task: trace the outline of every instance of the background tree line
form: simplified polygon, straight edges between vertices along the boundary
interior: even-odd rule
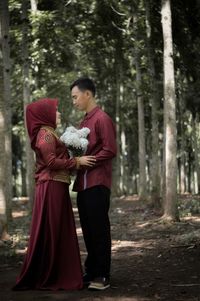
[[[62,130],[69,124],[78,125],[81,115],[73,109],[69,88],[71,82],[80,76],[88,76],[94,79],[97,86],[99,104],[115,119],[117,130],[118,155],[114,163],[113,195],[138,194],[141,200],[151,199],[154,206],[163,208],[164,218],[171,219],[178,219],[176,193],[200,193],[200,128],[199,111],[200,107],[199,78],[200,63],[198,58],[200,43],[200,3],[196,0],[189,1],[183,0],[172,1],[168,0],[110,0],[68,0],[55,1],[51,0],[0,0],[0,40],[1,44],[0,55],[0,83],[1,87],[0,102],[0,189],[1,219],[12,219],[12,197],[29,196],[31,204],[33,197],[33,180],[34,160],[24,125],[24,105],[40,97],[55,97],[59,99],[63,122]]]

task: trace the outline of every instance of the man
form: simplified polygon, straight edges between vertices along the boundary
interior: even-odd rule
[[[74,106],[81,111],[85,111],[85,116],[79,127],[87,127],[91,130],[88,137],[89,143],[86,155],[94,155],[96,159],[96,163],[94,167],[90,168],[81,168],[78,172],[77,177],[75,181],[73,190],[78,192],[77,197],[77,203],[83,235],[87,251],[87,257],[85,263],[85,273],[83,277],[84,283],[88,285],[88,289],[103,290],[110,286],[111,243],[110,226],[109,218],[108,214],[110,202],[110,194],[112,171],[112,158],[116,156],[117,149],[116,146],[116,138],[115,127],[110,117],[97,106],[95,98],[95,86],[92,80],[88,78],[80,78],[73,83],[70,88]]]

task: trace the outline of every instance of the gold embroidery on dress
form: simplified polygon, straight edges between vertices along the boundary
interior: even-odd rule
[[[55,175],[54,174],[52,180],[57,181],[64,182],[69,184],[71,183],[71,179],[68,171],[66,170],[58,170]],[[56,137],[58,140],[59,138],[59,137],[55,131],[52,127],[44,126],[42,126],[41,129],[45,129],[47,132],[47,134],[45,136],[45,141],[48,143],[52,143],[53,140],[51,135],[50,134],[50,133]]]
[[[57,171],[57,173],[53,176],[53,180],[58,181],[64,182],[69,184],[71,183],[71,179],[68,171],[66,170],[59,170],[61,171]]]
[[[48,132],[49,132],[58,139],[59,139],[58,135],[57,134],[53,128],[51,127],[46,126],[42,126],[41,129],[43,129],[47,131],[46,135],[45,136],[44,138],[47,143],[52,143],[53,141],[52,137]]]

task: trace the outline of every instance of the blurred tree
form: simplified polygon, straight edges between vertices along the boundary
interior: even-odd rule
[[[163,39],[164,45],[163,57],[164,77],[164,144],[164,158],[163,162],[164,166],[164,189],[163,193],[164,205],[164,212],[163,219],[172,220],[177,220],[177,182],[177,162],[176,158],[177,150],[177,145],[176,141],[177,137],[176,132],[176,108],[175,101],[176,103],[175,92],[174,67],[173,56],[173,42],[172,38],[171,15],[171,11],[170,0],[162,0],[161,14],[162,16]]]
[[[12,160],[12,126],[11,117],[12,113],[11,106],[11,89],[10,82],[11,84],[10,78],[11,74],[10,51],[10,47],[9,24],[9,17],[8,0],[2,0],[0,3],[0,15],[1,37],[2,63],[3,69],[3,83],[2,90],[4,106],[4,112],[5,112],[3,116],[4,120],[5,147],[5,155],[4,159],[6,163],[4,172],[4,176],[6,180],[5,183],[6,213],[8,221],[12,220]],[[4,142],[4,138],[2,141]]]

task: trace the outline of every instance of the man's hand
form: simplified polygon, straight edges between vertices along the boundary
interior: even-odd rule
[[[92,167],[95,165],[96,161],[96,157],[94,156],[81,156],[83,157],[79,157],[79,163],[81,166],[85,166]]]

